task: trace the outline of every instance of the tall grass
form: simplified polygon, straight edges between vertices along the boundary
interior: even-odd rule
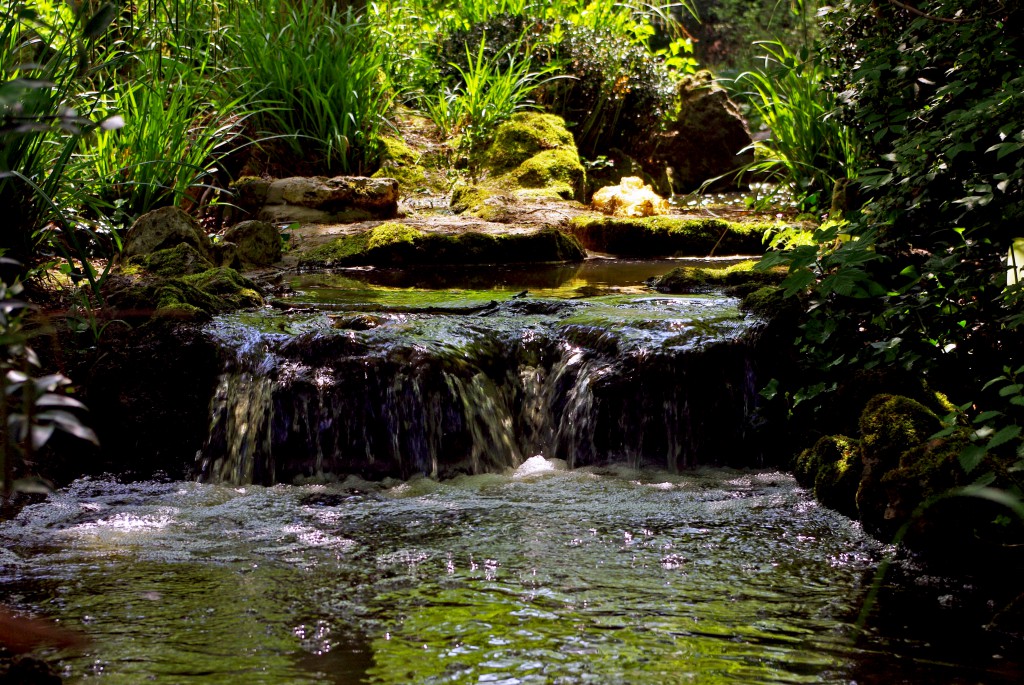
[[[46,255],[60,255],[70,266],[77,257],[80,266],[73,269],[97,287],[93,272],[87,265],[89,230],[76,231],[66,208],[79,199],[66,175],[81,134],[104,126],[96,111],[97,99],[92,95],[93,82],[105,68],[104,57],[93,45],[112,18],[104,9],[94,15],[59,5],[44,15],[24,2],[9,2],[0,7],[0,185],[0,203],[6,214],[5,246],[9,254],[28,267]]]
[[[534,106],[529,97],[531,92],[549,80],[544,75],[553,71],[554,66],[532,72],[530,58],[518,58],[519,45],[508,46],[507,62],[502,54],[490,58],[485,55],[486,34],[475,51],[466,45],[467,67],[453,65],[461,76],[462,83],[444,94],[439,101],[429,102],[427,107],[441,130],[448,129],[450,135],[460,136],[460,148],[471,155],[481,150],[497,125],[506,120],[516,111]]]
[[[821,87],[826,73],[823,65],[808,54],[806,49],[794,54],[781,42],[760,43],[765,51],[765,67],[758,71],[743,73],[736,83],[752,89],[748,94],[755,111],[770,131],[770,137],[755,147],[756,159],[743,172],[765,175],[791,187],[805,206],[820,207],[827,203],[827,195],[837,180],[857,177],[857,145],[853,133],[833,115],[835,104],[834,98]]]
[[[259,119],[266,134],[290,136],[294,150],[323,156],[328,171],[364,172],[376,158],[376,144],[388,122],[386,118],[395,101],[395,91],[386,77],[385,66],[393,56],[363,19],[350,12],[340,12],[333,3],[270,0],[266,2],[238,4],[234,13],[235,29],[231,38],[230,57],[236,68],[234,86],[252,100],[262,100],[268,106]]]
[[[136,54],[139,73],[163,75],[159,80],[128,80],[115,83],[110,90],[110,106],[126,123],[121,130],[84,140],[77,175],[91,180],[92,192],[120,214],[135,217],[161,206],[180,203],[186,197],[198,198],[216,173],[219,160],[240,144],[247,112],[241,99],[230,100],[207,82],[209,77],[218,75],[204,66],[195,67],[164,56],[159,51],[151,50]]]

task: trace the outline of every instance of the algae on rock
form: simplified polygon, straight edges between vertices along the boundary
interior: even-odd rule
[[[399,266],[457,264],[522,263],[582,261],[587,254],[575,239],[555,229],[545,229],[529,233],[495,234],[469,231],[455,234],[427,233],[401,223],[389,222],[375,227],[363,233],[341,237],[306,253],[300,261],[300,268],[339,267],[362,265]]]
[[[777,224],[754,222],[732,222],[713,218],[699,219],[659,216],[640,218],[620,218],[579,216],[569,222],[568,229],[588,250],[625,256],[707,256],[713,254],[759,254],[764,251],[763,236],[767,230],[777,228]]]

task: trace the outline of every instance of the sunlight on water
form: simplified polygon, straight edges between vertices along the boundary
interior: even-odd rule
[[[884,656],[851,629],[880,548],[847,520],[814,504],[785,474],[710,470],[681,474],[615,468],[575,470],[535,455],[514,473],[374,483],[352,478],[342,483],[238,488],[190,483],[118,483],[85,479],[0,526],[0,540],[9,553],[0,558],[6,603],[54,619],[91,637],[90,645],[53,655],[70,683],[565,683],[888,682],[877,677],[913,660],[912,655]]]

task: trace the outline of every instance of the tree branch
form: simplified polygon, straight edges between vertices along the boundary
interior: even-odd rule
[[[898,0],[887,0],[890,4],[913,14],[933,21],[955,24],[961,24],[970,21],[965,18],[948,18],[940,17],[928,14],[912,6]]]

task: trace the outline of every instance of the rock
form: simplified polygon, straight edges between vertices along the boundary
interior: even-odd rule
[[[252,217],[274,223],[317,223],[348,222],[391,218],[396,215],[399,196],[399,182],[392,178],[340,177],[294,177],[272,180],[249,177],[240,179],[233,184],[237,196],[236,203]]]
[[[235,254],[243,266],[268,266],[280,260],[282,255],[282,250],[280,234],[274,225],[264,221],[254,220],[247,220],[239,223],[227,230],[223,237],[225,242],[234,243],[235,247]]]
[[[126,271],[131,271],[133,266],[144,269],[154,275],[166,277],[179,277],[198,273],[214,268],[214,264],[191,245],[186,243],[181,243],[171,248],[161,249],[149,254],[133,257],[128,260]]]
[[[799,483],[814,492],[815,496],[821,503],[850,517],[857,517],[857,510],[855,500],[863,469],[859,442],[846,436],[823,436],[809,449],[803,451],[796,460],[794,475]]]
[[[182,244],[190,245],[204,258],[212,261],[213,246],[211,241],[195,219],[179,208],[175,207],[163,207],[144,214],[136,220],[126,235],[122,252],[122,258],[146,255]]]
[[[669,216],[656,216],[640,218],[622,218],[581,216],[572,219],[566,229],[579,240],[586,249],[596,252],[635,257],[658,256],[707,256],[713,254],[760,254],[763,250],[763,235],[766,230],[776,225],[771,223],[731,222],[719,219],[692,219]]]
[[[546,229],[530,233],[494,234],[469,231],[455,234],[426,233],[401,223],[389,222],[377,226],[363,233],[340,237],[305,254],[300,261],[300,268],[337,267],[364,265],[395,266],[454,264],[525,263],[569,261],[582,261],[586,255],[585,251],[575,239],[555,229]]]
[[[678,90],[680,109],[676,120],[670,124],[668,130],[654,138],[650,152],[645,155],[645,170],[654,178],[663,178],[670,168],[671,187],[662,190],[680,193],[694,190],[707,180],[725,176],[717,185],[728,188],[734,185],[731,173],[754,160],[752,151],[740,153],[753,144],[750,133],[736,104],[730,100],[726,91],[715,83],[710,72],[702,71],[682,79]]]
[[[668,202],[663,198],[655,193],[650,185],[645,185],[642,179],[638,177],[623,177],[618,186],[606,186],[594,193],[592,200],[592,206],[603,213],[618,217],[644,217],[656,215],[668,214],[670,210]]]
[[[256,285],[230,267],[216,267],[195,274],[172,277],[164,277],[150,274],[124,276],[109,281],[105,298],[121,319],[155,318],[189,321],[208,321],[213,315],[238,309],[260,306],[263,302]]]
[[[380,160],[380,168],[373,174],[373,178],[392,178],[398,181],[401,189],[406,192],[431,186],[426,169],[421,163],[420,155],[416,154],[401,138],[385,137],[380,140],[382,149]]]
[[[899,525],[889,509],[889,497],[881,485],[882,478],[891,470],[898,467],[903,453],[924,443],[942,427],[936,414],[916,400],[898,395],[880,394],[871,399],[861,414],[860,427],[864,471],[856,498],[859,517],[867,531],[874,533],[892,534]]]
[[[658,292],[678,294],[703,293],[721,289],[732,296],[744,296],[770,284],[780,283],[786,276],[783,270],[759,271],[754,269],[757,262],[752,259],[720,267],[678,267],[660,277],[649,279],[648,284]]]
[[[453,192],[450,205],[455,212],[468,212],[487,220],[500,220],[503,215],[514,215],[514,210],[507,205],[518,200],[549,200],[556,201],[581,199],[585,190],[585,170],[581,163],[572,137],[561,118],[554,115],[531,112],[519,112],[498,127],[492,143],[477,162],[483,178],[478,184],[458,186]]]

